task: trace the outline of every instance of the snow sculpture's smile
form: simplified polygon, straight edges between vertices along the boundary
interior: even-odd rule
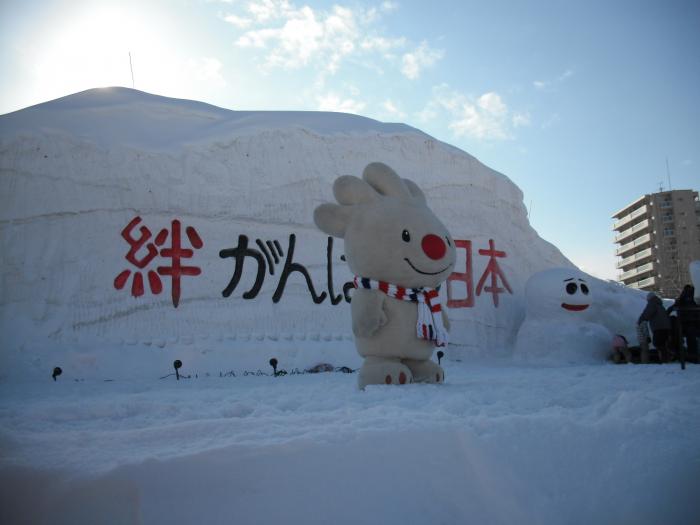
[[[588,308],[591,305],[585,304],[579,305],[575,305],[564,303],[562,303],[561,306],[563,308],[570,311],[582,311]]]
[[[440,270],[436,272],[428,272],[422,271],[415,267],[408,258],[404,258],[405,261],[410,265],[412,269],[421,274],[426,275],[436,275],[441,273],[444,272],[450,268],[450,265],[447,266],[441,270]]]

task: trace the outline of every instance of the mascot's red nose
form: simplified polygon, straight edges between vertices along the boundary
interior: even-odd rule
[[[443,239],[433,234],[429,234],[424,236],[421,243],[422,249],[429,258],[436,260],[443,258],[446,252],[446,246]]]

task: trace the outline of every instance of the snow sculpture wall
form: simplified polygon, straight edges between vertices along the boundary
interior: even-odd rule
[[[405,125],[383,123],[347,114],[290,112],[234,112],[196,102],[168,99],[122,88],[92,90],[0,117],[0,272],[0,326],[4,339],[1,365],[44,373],[47,364],[69,357],[86,372],[116,365],[127,355],[144,362],[169,350],[184,351],[203,364],[209,354],[227,358],[233,368],[259,347],[282,349],[305,366],[304,352],[313,346],[331,349],[347,346],[351,355],[349,308],[342,290],[351,277],[342,259],[342,242],[330,240],[313,226],[312,211],[317,204],[331,200],[332,180],[343,174],[360,175],[367,162],[383,161],[424,188],[430,204],[458,241],[458,263],[448,288],[453,331],[449,357],[461,357],[474,352],[508,354],[523,316],[523,286],[530,275],[547,267],[572,265],[555,247],[541,239],[528,223],[521,192],[510,180],[463,152]]]

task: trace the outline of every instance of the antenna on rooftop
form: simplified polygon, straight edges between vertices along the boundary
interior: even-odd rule
[[[130,51],[129,52],[129,60],[131,73],[132,83],[132,88],[135,88],[134,75],[132,61],[132,59]]]
[[[669,190],[672,190],[671,178],[669,165],[668,158],[667,156],[666,159],[666,167],[667,175]]]
[[[663,192],[664,191],[663,186],[663,181],[660,181],[658,182],[659,186],[659,192]]]

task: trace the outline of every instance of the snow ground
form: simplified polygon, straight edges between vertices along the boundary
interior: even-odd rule
[[[101,382],[91,381],[0,382],[0,523],[301,523],[401,523],[688,524],[700,522],[700,366],[690,364],[684,372],[676,365],[602,365],[538,368],[499,363],[470,364],[447,362],[445,385],[374,386],[363,392],[356,390],[356,375],[336,373],[278,377],[209,377]]]

